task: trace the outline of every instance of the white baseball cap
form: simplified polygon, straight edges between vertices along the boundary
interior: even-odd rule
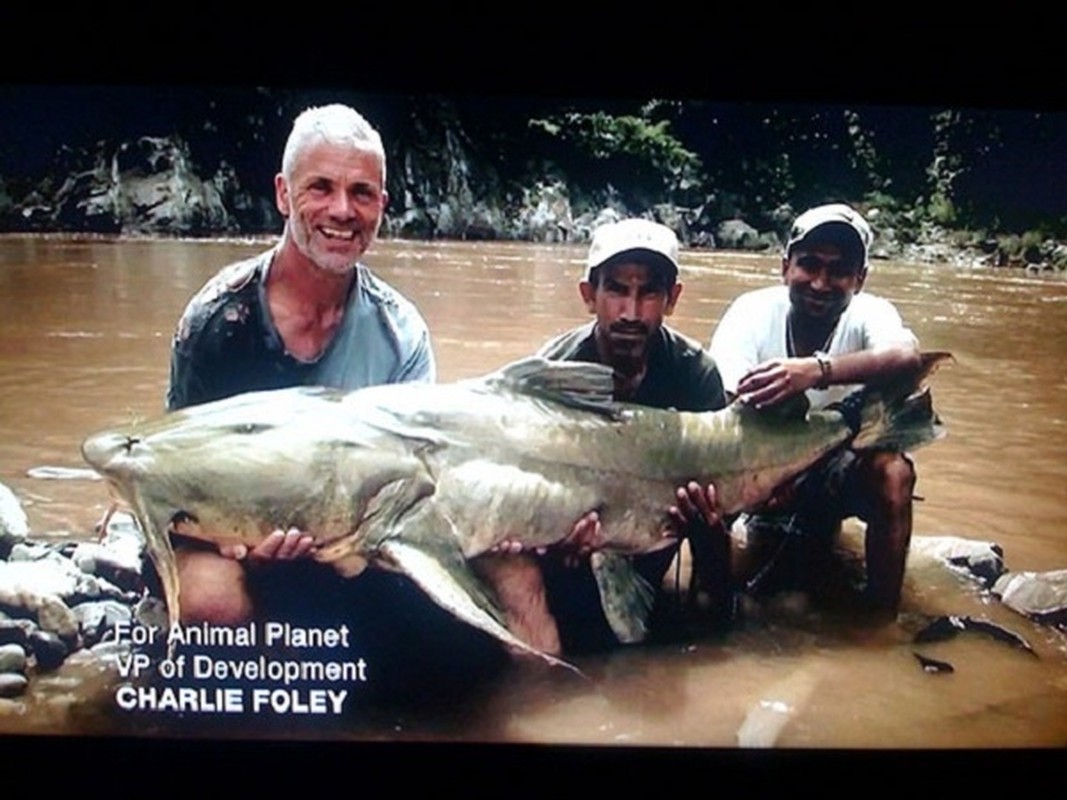
[[[847,204],[835,203],[815,207],[806,211],[796,218],[791,229],[786,249],[787,258],[797,244],[808,241],[828,241],[856,247],[857,243],[863,258],[861,266],[868,266],[868,249],[873,239],[872,230],[864,218]]]
[[[605,224],[595,229],[587,258],[586,280],[592,281],[593,270],[610,262],[617,262],[631,258],[640,263],[646,263],[653,267],[666,270],[672,284],[677,278],[679,242],[674,232],[667,226],[646,219],[634,218]]]

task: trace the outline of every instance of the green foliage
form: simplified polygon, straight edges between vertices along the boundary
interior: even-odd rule
[[[957,214],[956,209],[951,199],[944,194],[936,191],[931,197],[927,206],[927,212],[930,219],[935,223],[946,227],[954,224],[957,219]]]
[[[843,113],[848,139],[851,146],[848,156],[850,165],[854,173],[862,177],[875,193],[884,191],[892,184],[892,180],[886,176],[875,144],[875,138],[873,130],[865,124],[859,113],[853,110],[845,110]]]
[[[900,199],[882,190],[875,190],[869,192],[864,195],[862,205],[868,208],[877,208],[883,211],[889,212],[898,211],[903,205]]]
[[[597,189],[609,185],[637,196],[643,204],[682,200],[685,194],[701,185],[701,159],[672,134],[670,119],[652,120],[647,116],[660,110],[657,104],[649,103],[642,110],[642,115],[614,114],[603,112],[568,112],[546,118],[531,119],[528,125],[556,140],[563,148],[555,154],[568,173],[587,189]]]
[[[1021,237],[1021,244],[1024,249],[1036,246],[1040,246],[1043,242],[1045,237],[1040,231],[1034,230],[1024,231]]]

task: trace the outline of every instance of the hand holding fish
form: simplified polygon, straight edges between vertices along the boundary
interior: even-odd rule
[[[593,552],[604,544],[601,528],[599,512],[591,511],[579,519],[571,531],[557,546],[563,553],[563,561],[566,566],[575,567],[590,556]]]
[[[709,483],[705,490],[696,481],[692,481],[676,490],[677,504],[667,508],[673,524],[666,535],[683,536],[691,525],[696,524],[713,528],[719,525],[722,519],[714,485]]]
[[[817,359],[812,357],[776,359],[756,366],[740,379],[737,389],[737,394],[741,402],[760,408],[778,403],[815,387],[824,374]]]
[[[576,566],[589,556],[603,544],[599,515],[597,511],[591,511],[581,517],[565,538],[553,545],[553,549],[562,554],[564,564],[570,567]],[[490,552],[513,555],[533,550],[539,555],[545,555],[549,549],[544,546],[526,548],[520,540],[505,539],[492,547]]]
[[[247,559],[253,562],[265,562],[285,560],[293,560],[305,557],[310,553],[314,541],[313,537],[296,528],[291,528],[287,531],[276,529],[250,551],[245,544],[227,545],[220,545],[220,553],[225,557],[240,561]]]

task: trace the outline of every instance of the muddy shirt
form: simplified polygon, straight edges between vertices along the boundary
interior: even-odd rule
[[[303,361],[289,355],[269,313],[265,289],[268,272],[275,253],[274,249],[223,269],[194,296],[183,313],[172,344],[170,382],[166,401],[170,410],[251,391],[284,388],[299,385],[323,385],[349,389],[389,383],[435,380],[435,368],[428,328],[414,305],[362,265],[358,266],[341,325],[323,353],[314,361]]]
[[[646,373],[634,396],[627,401],[650,407],[683,411],[705,411],[722,409],[726,404],[722,381],[715,363],[709,354],[696,342],[664,326],[659,329],[650,346]],[[565,333],[548,342],[538,351],[538,355],[551,360],[581,361],[599,363],[600,359],[593,333],[596,323],[590,323]]]

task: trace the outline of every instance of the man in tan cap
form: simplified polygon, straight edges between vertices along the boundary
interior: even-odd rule
[[[683,289],[678,279],[678,239],[669,227],[644,219],[628,219],[596,228],[589,251],[586,272],[579,284],[579,294],[594,320],[552,339],[538,353],[548,359],[602,363],[614,367],[615,399],[653,407],[692,411],[717,410],[726,403],[719,371],[705,350],[697,343],[665,325]],[[494,581],[497,590],[509,593],[504,605],[523,618],[508,620],[542,647],[561,646],[564,652],[610,648],[618,643],[603,614],[595,578],[586,555],[596,548],[600,524],[595,512],[580,520],[568,538],[570,546],[544,555],[525,574],[513,568],[509,580]],[[669,510],[675,523],[671,536],[688,539],[715,571],[708,588],[719,611],[729,599],[728,541],[716,508],[714,488],[692,482],[678,489],[676,505]],[[679,547],[675,545],[631,560],[636,572],[656,590]],[[531,565],[533,554],[521,554]]]
[[[862,291],[869,272],[868,249],[874,235],[864,218],[846,204],[830,204],[809,209],[794,221],[782,262],[782,284],[745,293],[729,307],[716,328],[710,346],[728,393],[758,408],[775,405],[804,392],[813,408],[823,408],[866,383],[917,370],[920,360],[917,340],[890,302]],[[856,515],[867,521],[866,548],[867,596],[875,610],[894,612],[898,607],[911,528],[914,467],[906,455],[889,452],[868,452],[861,456],[847,450],[821,472],[809,474],[776,513],[795,520],[795,526],[812,537],[806,546],[826,545],[843,518]]]

